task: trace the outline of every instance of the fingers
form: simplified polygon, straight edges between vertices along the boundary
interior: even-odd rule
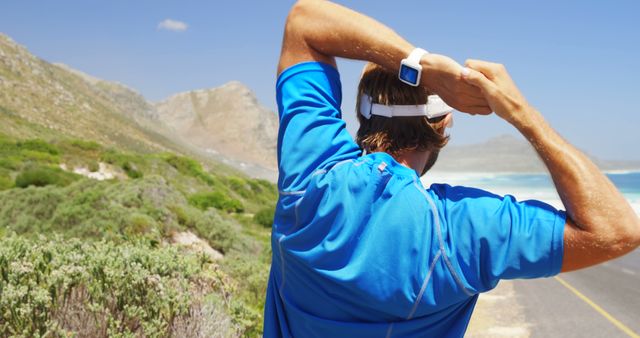
[[[492,93],[495,89],[495,84],[490,80],[482,73],[474,69],[470,68],[464,68],[462,72],[462,76],[465,81],[470,84],[481,89],[483,92]]]
[[[502,69],[505,67],[500,64],[481,60],[469,59],[465,63],[466,67],[474,69],[484,74],[489,79],[493,80],[495,75]]]
[[[486,101],[485,97],[480,88],[469,83],[464,80],[460,85],[457,95],[460,97],[465,97],[475,101],[477,106],[481,103]]]
[[[468,106],[459,110],[459,111],[472,115],[489,115],[493,112],[491,108],[487,106]]]

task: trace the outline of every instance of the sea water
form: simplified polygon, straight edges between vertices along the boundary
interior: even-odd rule
[[[428,173],[421,179],[426,188],[433,183],[443,183],[479,188],[500,195],[511,195],[520,200],[528,200],[533,199],[543,201],[559,209],[565,209],[563,204],[556,191],[550,176],[546,174],[506,174],[484,173]],[[606,173],[607,177],[616,185],[636,212],[640,215],[640,172],[627,172],[619,171]]]

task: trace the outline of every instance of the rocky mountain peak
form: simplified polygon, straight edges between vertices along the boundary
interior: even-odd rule
[[[278,119],[275,113],[260,105],[254,93],[245,85],[237,81],[232,81],[219,87],[203,89],[180,93],[163,100],[155,105],[159,120],[189,142],[206,151],[220,156],[225,160],[234,159],[241,168],[252,165],[256,165],[264,169],[275,171],[276,167],[276,150]]]

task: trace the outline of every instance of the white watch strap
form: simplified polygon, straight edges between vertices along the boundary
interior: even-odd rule
[[[410,62],[420,64],[421,58],[426,54],[429,52],[421,48],[415,48],[409,55],[407,58]]]

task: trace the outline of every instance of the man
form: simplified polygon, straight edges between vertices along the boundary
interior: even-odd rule
[[[456,337],[463,336],[479,293],[493,289],[500,279],[545,277],[590,266],[623,255],[640,244],[640,220],[620,193],[589,159],[562,139],[522,97],[502,65],[469,59],[465,69],[449,58],[420,51],[385,26],[365,16],[330,2],[309,0],[294,4],[286,24],[276,87],[280,118],[278,149],[280,197],[277,206],[272,235],[273,257],[265,308],[265,337]],[[547,166],[565,206],[566,214],[538,201],[516,202],[511,196],[500,197],[481,190],[437,184],[425,189],[418,178],[432,165],[439,149],[446,143],[445,128],[451,117],[430,93],[434,93],[459,111],[474,114],[497,114],[516,128],[529,140]],[[359,147],[348,134],[340,114],[341,87],[334,57],[370,61],[362,77],[357,109],[362,125],[358,135]]]

